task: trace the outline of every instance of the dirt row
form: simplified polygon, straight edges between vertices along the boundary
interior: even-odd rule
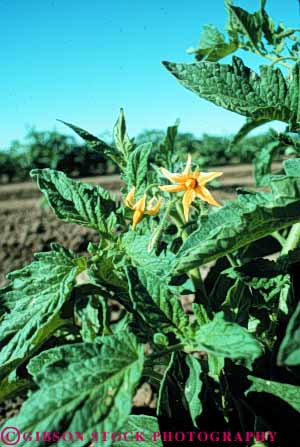
[[[87,248],[88,242],[97,240],[96,234],[90,230],[78,227],[79,226],[59,222],[50,210],[44,209],[35,206],[31,208],[8,210],[1,211],[0,220],[1,235],[0,244],[0,284],[4,283],[6,273],[20,268],[26,265],[32,261],[34,253],[46,251],[50,249],[50,244],[54,242],[60,243],[78,253],[84,253]]]
[[[27,181],[29,182],[15,183],[4,185],[0,185],[0,210],[1,208],[1,204],[5,201],[17,201],[31,199],[40,197],[40,192],[34,181]],[[250,186],[253,184],[252,173],[252,165],[237,165],[235,166],[223,166],[215,167],[211,170],[223,172],[222,185],[224,187]],[[110,175],[112,176],[90,177],[81,179],[82,182],[94,184],[99,184],[105,188],[111,190],[117,190],[121,187],[122,183],[119,175]]]

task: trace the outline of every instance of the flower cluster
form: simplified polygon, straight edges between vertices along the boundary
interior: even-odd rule
[[[157,215],[159,211],[161,205],[162,199],[156,199],[154,196],[146,205],[146,195],[144,194],[142,198],[141,198],[134,204],[135,187],[133,187],[128,194],[125,200],[125,205],[134,211],[133,218],[133,229],[135,229],[136,225],[141,221],[144,215],[148,215],[153,216]]]
[[[214,206],[221,206],[213,197],[205,185],[209,182],[223,174],[222,172],[201,172],[197,170],[193,172],[191,170],[191,163],[192,159],[189,153],[185,168],[182,173],[170,173],[166,168],[161,168],[161,171],[164,176],[174,184],[159,186],[159,188],[163,191],[171,193],[176,192],[184,192],[182,200],[184,215],[186,221],[188,221],[190,208],[195,198],[199,198],[204,201]],[[149,215],[153,216],[157,215],[161,207],[162,199],[157,199],[153,197],[146,206],[146,194],[135,203],[134,200],[135,188],[132,188],[125,200],[125,205],[133,210],[134,210],[133,219],[133,229],[135,229],[136,225],[141,221],[144,215]]]

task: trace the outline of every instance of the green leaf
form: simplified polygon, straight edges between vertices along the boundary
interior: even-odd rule
[[[249,314],[249,310],[251,306],[252,299],[252,295],[250,294],[243,281],[238,278],[235,282],[229,289],[226,295],[226,299],[222,305],[222,309],[226,315],[226,319],[239,324],[246,327],[248,322]]]
[[[143,433],[143,438],[146,443],[147,447],[164,447],[160,438],[160,430],[157,418],[151,416],[141,415],[130,415],[126,423],[121,431],[123,433],[128,431],[128,441],[118,441],[114,443],[114,447],[128,447],[128,443],[132,447],[140,447],[141,445],[145,445],[141,440],[136,440],[135,433]],[[132,435],[129,433],[132,432]]]
[[[204,25],[199,44],[198,48],[194,49],[192,48],[188,50],[188,53],[194,53],[196,60],[200,61],[204,60],[212,62],[216,62],[221,59],[235,52],[238,48],[238,41],[232,41],[226,42],[224,34],[219,31],[215,26],[211,25]]]
[[[169,251],[163,252],[158,256],[152,251],[150,254],[148,251],[148,246],[152,235],[148,233],[140,235],[133,231],[129,231],[123,236],[122,241],[122,247],[125,252],[130,260],[130,264],[136,267],[141,267],[150,271],[158,275],[163,275],[164,272],[170,269],[171,264],[175,257],[173,253]]]
[[[236,278],[244,284],[260,292],[266,301],[269,301],[279,296],[281,291],[287,287],[289,290],[290,284],[290,275],[283,270],[280,265],[272,261],[265,259],[255,259],[255,260],[245,263],[241,266],[228,269],[226,273],[229,277],[234,279]]]
[[[19,395],[30,387],[31,383],[30,380],[26,379],[19,379],[16,377],[12,377],[12,373],[9,376],[0,381],[0,403],[13,398],[18,395]]]
[[[150,274],[156,275],[159,281],[167,281],[168,284],[170,280],[165,280],[165,274],[171,270],[172,264],[175,259],[175,254],[169,250],[163,251],[157,256],[153,250],[149,253],[148,248],[152,235],[148,233],[141,235],[138,234],[134,231],[129,231],[122,237],[122,248],[126,253],[130,261],[127,260],[127,264],[140,268],[140,267],[145,271],[149,271]],[[190,279],[189,280],[186,274],[180,284],[174,285],[177,282],[168,285],[170,289],[176,293],[181,293],[187,290],[192,293],[194,292],[194,286]]]
[[[81,328],[80,333],[84,342],[92,342],[100,335],[104,335],[107,327],[107,303],[101,296],[101,291],[95,292],[89,292],[89,286],[83,285],[75,289],[74,297],[75,305],[75,317]]]
[[[42,353],[31,361],[28,370],[32,373],[39,386],[39,390],[33,393],[23,405],[20,414],[6,422],[5,426],[17,426],[21,432],[74,432],[84,433],[84,439],[76,441],[77,446],[87,446],[91,441],[91,433],[96,432],[119,432],[125,425],[131,410],[131,401],[142,372],[143,364],[143,347],[136,344],[133,335],[121,333],[116,335],[101,338],[102,343],[86,343],[62,346]],[[113,441],[109,438],[104,445],[111,446]],[[59,447],[66,444],[61,440],[55,444]],[[26,441],[20,440],[19,446],[27,445]],[[40,441],[34,445],[42,446],[44,442]],[[103,445],[100,441],[96,445]]]
[[[268,186],[270,182],[270,177],[272,174],[271,169],[271,165],[274,158],[282,147],[281,142],[274,141],[270,143],[266,146],[262,148],[262,150],[258,152],[254,162],[254,174],[257,187],[258,186]]]
[[[216,259],[247,245],[272,233],[299,221],[300,213],[300,177],[273,176],[270,184],[272,192],[253,193],[243,192],[238,195],[237,199],[226,203],[223,207],[212,213],[206,218],[202,219],[200,228],[190,234],[178,252],[173,263],[173,274],[178,274]]]
[[[155,162],[157,166],[163,166],[168,169],[172,169],[172,164],[173,158],[175,154],[175,145],[176,139],[178,132],[179,120],[177,120],[175,125],[167,127],[167,133],[164,140],[160,145],[155,155]]]
[[[231,142],[230,145],[231,146],[238,144],[245,136],[253,130],[260,126],[265,124],[271,120],[267,119],[257,119],[247,118],[246,122],[240,129]]]
[[[149,270],[145,270],[141,268],[136,269],[128,266],[126,270],[129,287],[129,294],[132,301],[133,308],[144,322],[151,327],[153,331],[158,332],[167,333],[172,332],[179,336],[183,335],[183,331],[188,325],[188,317],[184,312],[178,297],[168,286],[165,282],[164,278],[153,273]]]
[[[184,391],[186,400],[187,401],[190,413],[194,426],[198,427],[196,420],[198,416],[202,414],[202,404],[198,394],[201,392],[202,386],[202,382],[200,378],[200,375],[202,371],[200,363],[196,358],[191,355],[187,355],[185,358],[186,363],[189,369],[189,374],[188,378],[186,382]]]
[[[0,375],[4,375],[25,360],[65,322],[61,319],[59,313],[63,305],[68,299],[74,286],[77,274],[81,272],[84,266],[82,258],[78,258],[70,251],[65,249],[57,244],[52,244],[52,251],[36,254],[35,259],[29,266],[11,273],[7,276],[10,281],[8,286],[0,290],[0,300],[8,311],[3,317],[0,324],[0,344],[1,348],[0,355]]]
[[[261,0],[259,10],[253,13],[250,13],[243,9],[232,5],[231,0],[226,0],[226,4],[228,12],[229,18],[227,29],[230,36],[235,36],[239,43],[239,47],[259,54],[263,56],[271,53],[275,53],[280,56],[285,45],[285,38],[293,34],[295,30],[286,30],[281,23],[275,28],[275,23],[265,10],[266,0]],[[272,45],[274,47],[266,51],[264,39],[268,45]]]
[[[169,341],[166,335],[159,332],[159,333],[154,334],[153,339],[154,344],[158,345],[159,346],[167,347],[169,345]]]
[[[217,382],[221,381],[220,380],[220,375],[225,365],[225,361],[224,357],[221,356],[217,356],[211,353],[208,354],[209,375],[211,377]]]
[[[123,155],[124,159],[127,160],[130,152],[134,149],[135,146],[133,142],[128,136],[126,132],[126,124],[124,112],[122,108],[121,108],[119,116],[117,121],[114,127],[114,131],[113,133],[114,137],[114,141],[117,148]]]
[[[120,154],[115,148],[109,145],[97,137],[91,134],[85,130],[79,127],[64,121],[58,120],[70,128],[76,133],[87,143],[90,148],[103,155],[109,158],[121,167],[125,164]]]
[[[275,24],[273,20],[267,13],[265,9],[266,0],[261,0],[260,11],[262,18],[262,32],[264,37],[269,45],[273,45],[275,53],[279,55],[282,51],[285,43],[284,36],[282,35],[282,31],[285,32],[282,23],[279,24],[275,30]]]
[[[101,233],[110,234],[114,232],[116,224],[116,204],[107,191],[101,187],[75,181],[70,179],[62,172],[49,169],[36,169],[31,171],[31,176],[37,179],[38,186],[44,194],[56,216],[65,221],[97,230]]]
[[[299,158],[289,159],[284,161],[284,167],[285,171],[288,176],[297,177],[299,177],[300,175],[300,160]]]
[[[125,173],[126,179],[129,189],[135,186],[136,190],[136,194],[143,193],[146,186],[148,182],[149,176],[149,165],[148,167],[149,158],[152,146],[152,142],[146,143],[140,145],[136,148],[130,153],[126,167]]]
[[[288,324],[284,338],[280,346],[278,354],[277,363],[280,365],[284,365],[291,366],[300,365],[300,303],[299,303],[290,320]]]
[[[205,308],[202,304],[196,303],[192,303],[192,307],[193,313],[195,317],[195,324],[199,325],[200,326],[209,322],[209,320],[207,312]]]
[[[127,283],[123,269],[123,262],[125,255],[125,251],[120,238],[118,238],[111,241],[107,241],[99,247],[99,244],[89,244],[88,250],[92,257],[89,270],[89,275],[107,286],[111,286],[124,289],[127,289]]]
[[[127,289],[127,284],[125,276],[123,271],[120,267],[119,264],[124,257],[124,252],[119,244],[119,240],[113,242],[110,244],[106,244],[105,249],[100,249],[97,247],[94,253],[93,260],[91,267],[89,272],[100,281],[105,284],[113,286],[124,289]]]
[[[190,340],[186,349],[190,350],[205,351],[221,357],[229,358],[233,360],[245,360],[247,366],[251,365],[255,359],[262,355],[263,352],[260,343],[244,328],[238,324],[225,321],[223,312],[219,312],[214,317],[213,321],[202,326],[195,332],[193,340]]]
[[[164,62],[165,67],[178,79],[181,84],[202,98],[226,109],[240,114],[258,121],[278,120],[289,123],[291,131],[296,131],[300,128],[299,109],[299,66],[296,64],[291,75],[291,79],[285,79],[281,71],[277,68],[265,65],[260,66],[260,75],[244,65],[240,58],[233,57],[232,65],[204,62],[189,64],[179,64],[168,62]]]
[[[300,411],[300,387],[298,386],[282,383],[277,382],[263,379],[249,375],[247,378],[254,383],[252,385],[246,392],[246,396],[251,392],[262,392],[272,394],[288,403],[290,405],[298,412]]]
[[[138,234],[134,231],[128,231],[123,237],[121,246],[127,256],[126,263],[149,272],[156,275],[161,280],[165,280],[166,273],[170,272],[173,263],[176,258],[175,254],[168,249],[163,251],[158,255],[155,254],[154,250],[149,253],[148,249],[150,241],[152,237],[151,233]],[[186,291],[193,293],[194,291],[194,286],[191,280],[185,274],[180,276],[180,281],[179,278],[173,278],[172,285],[169,278],[166,280],[170,289],[174,291],[174,293],[186,293]]]
[[[299,132],[300,114],[300,64],[299,62],[294,65],[293,69],[290,74],[289,79],[290,79],[288,93],[285,101],[290,110],[289,127],[291,132]]]
[[[298,157],[300,153],[300,141],[298,135],[293,135],[289,133],[277,133],[277,138],[281,141],[282,145],[285,149],[285,155],[295,155],[295,153]]]
[[[226,1],[226,5],[229,15],[229,21],[227,29],[230,34],[237,34],[242,36],[242,38],[246,38],[248,43],[253,47],[258,50],[264,49],[261,41],[262,37],[262,23],[263,19],[262,15],[260,11],[253,13],[249,13],[245,10],[239,7],[233,6],[230,1]]]
[[[157,414],[174,420],[182,410],[182,408],[188,409],[188,404],[185,397],[186,369],[185,360],[186,354],[181,351],[174,351],[169,357],[164,356],[164,360],[168,360],[168,362],[161,381],[159,391],[157,406]]]
[[[169,357],[168,363],[164,371],[162,379],[160,383],[159,388],[157,402],[157,406],[156,415],[166,415],[170,418],[172,415],[169,398],[168,387],[169,374],[171,377],[173,369],[176,365],[176,355],[173,351]]]

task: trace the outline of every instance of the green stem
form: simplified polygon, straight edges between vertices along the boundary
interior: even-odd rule
[[[238,265],[238,264],[235,260],[232,255],[228,253],[227,255],[226,253],[226,256],[229,262],[232,267],[237,267]]]
[[[272,64],[276,64],[277,63],[290,70],[292,69],[292,66],[289,64],[284,62],[285,57],[279,57],[273,56],[269,54],[260,52],[259,50],[252,50],[253,53],[257,55],[265,58],[273,62],[272,63]]]
[[[170,201],[167,207],[159,225],[155,231],[148,245],[148,253],[152,253],[151,252],[154,248],[159,240],[163,231],[165,224],[169,216],[171,210],[175,202],[175,198],[174,200]]]
[[[200,270],[198,267],[195,268],[189,271],[189,275],[194,285],[195,289],[195,303],[202,304],[203,304],[203,300],[207,305],[208,301],[208,297],[207,294],[202,278]],[[196,292],[200,290],[201,292],[201,296]]]
[[[151,354],[148,356],[147,357],[146,362],[148,363],[150,360],[151,362],[155,359],[163,356],[167,354],[171,353],[175,351],[182,350],[184,349],[185,345],[184,343],[177,343],[177,344],[166,347],[164,350],[157,353]]]
[[[149,185],[148,185],[144,192],[145,194],[151,189],[154,187],[156,187],[160,185],[160,184],[156,182],[157,183],[153,183]]]
[[[273,233],[272,232],[272,236],[279,242],[282,247],[284,247],[286,243],[286,239],[277,231]]]
[[[196,267],[190,270],[189,270],[188,274],[193,283],[195,291],[195,303],[201,304],[205,303],[206,305],[208,302],[208,297],[204,283],[202,278],[201,273],[199,268]],[[201,292],[201,296],[199,296],[199,291]]]
[[[198,303],[203,304],[203,298],[206,304],[208,302],[208,298],[207,294],[202,278],[200,270],[198,267],[191,269],[188,273],[188,274],[194,285],[195,291],[195,302]],[[179,224],[184,225],[185,223],[184,214],[183,216],[182,208],[180,207],[178,202],[177,201],[176,206],[177,215],[175,218]],[[187,231],[184,228],[181,233],[182,240],[184,241],[187,239],[188,235]],[[199,296],[197,292],[200,290],[201,292],[202,297]]]
[[[292,227],[289,234],[281,253],[281,255],[285,255],[290,251],[296,248],[299,243],[300,239],[300,223],[297,223],[292,226]]]
[[[274,57],[273,62],[272,61],[271,66],[277,63],[281,64],[287,68],[291,69],[292,67],[291,68],[290,64],[283,64],[282,62],[286,60],[292,60],[296,62],[297,61],[297,57],[289,56],[283,56],[281,57],[277,57],[279,58]],[[270,60],[272,60],[271,57]]]
[[[185,223],[185,220],[182,206],[177,200],[176,202],[176,210],[180,219],[183,224]]]
[[[180,219],[179,219],[177,215],[170,214],[170,218],[173,223],[177,228],[178,230],[181,227],[182,223]]]
[[[143,375],[149,377],[155,381],[159,383],[160,383],[163,377],[162,374],[160,374],[154,371],[153,368],[149,367],[147,368],[146,366],[143,371]]]

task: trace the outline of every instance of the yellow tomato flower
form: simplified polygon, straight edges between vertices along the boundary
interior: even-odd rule
[[[165,177],[175,184],[173,185],[160,186],[161,190],[169,192],[178,192],[185,191],[183,197],[183,204],[184,216],[187,222],[188,221],[189,209],[193,201],[197,197],[210,204],[216,206],[221,206],[213,197],[205,186],[205,184],[222,175],[222,172],[198,172],[200,171],[191,172],[191,154],[188,154],[188,158],[185,169],[182,173],[172,173],[161,167],[161,171]]]
[[[146,207],[146,194],[134,204],[135,187],[133,187],[126,196],[125,201],[125,205],[134,211],[133,218],[133,229],[135,229],[136,225],[141,221],[144,215],[154,216],[158,214],[162,201],[162,199],[157,199],[154,197],[150,200]]]

